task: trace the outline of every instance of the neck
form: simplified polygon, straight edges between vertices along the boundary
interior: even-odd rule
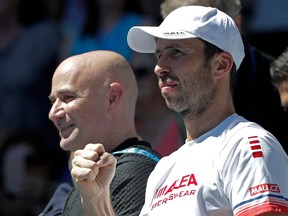
[[[139,137],[139,136],[136,131],[136,129],[134,123],[130,123],[127,121],[121,121],[113,124],[116,126],[110,129],[112,130],[109,131],[113,132],[105,136],[110,138],[105,139],[107,149],[106,147],[107,152],[108,151],[111,151],[116,148],[119,144],[123,142],[129,138],[134,137]],[[121,125],[123,126],[118,126]]]
[[[231,96],[228,99],[224,100],[220,100],[214,101],[207,111],[202,114],[198,116],[192,116],[186,115],[188,116],[184,117],[184,122],[186,127],[187,133],[187,141],[189,141],[193,140],[214,128],[215,127],[224,120],[235,112],[235,111]]]

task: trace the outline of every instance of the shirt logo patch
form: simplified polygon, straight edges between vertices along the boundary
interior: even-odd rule
[[[250,190],[250,195],[252,196],[266,192],[269,192],[280,193],[280,189],[278,185],[276,184],[271,184],[265,183],[267,184],[256,185],[258,186],[252,187],[248,190]]]
[[[250,147],[252,151],[252,155],[254,159],[255,158],[263,157],[263,154],[261,146],[260,141],[258,138],[258,136],[250,136],[252,137],[248,137],[249,143],[250,143]]]
[[[198,184],[195,176],[193,173],[181,177],[180,179],[176,179],[175,181],[168,185],[165,185],[157,190],[154,196],[154,199],[151,208],[151,210],[163,205],[165,205],[176,199],[181,199],[188,196],[195,196],[196,194],[196,188],[195,188]]]

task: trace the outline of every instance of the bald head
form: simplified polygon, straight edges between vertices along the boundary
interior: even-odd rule
[[[117,53],[110,51],[98,50],[70,57],[63,61],[55,71],[54,76],[55,77],[59,74],[67,74],[64,76],[73,76],[73,82],[78,83],[80,82],[86,86],[90,85],[95,91],[102,91],[110,85],[111,83],[116,82],[120,84],[127,93],[127,97],[128,97],[130,101],[137,101],[138,89],[134,73],[128,62],[122,56]]]
[[[113,139],[107,141],[107,137],[117,137],[117,145],[121,139],[121,134],[130,134],[126,131],[134,131],[134,121],[135,109],[138,93],[138,89],[136,79],[134,73],[129,64],[121,55],[111,51],[98,50],[70,57],[63,61],[57,68],[53,76],[51,93],[49,97],[53,104],[49,114],[49,117],[53,122],[60,132],[61,139],[61,147],[67,150],[73,150],[81,148],[89,142],[113,143]],[[69,136],[70,140],[65,140],[65,136],[60,131],[75,120],[75,125],[80,126],[76,129],[86,135],[81,137],[77,132],[73,140],[76,140],[77,134],[77,146],[69,147],[64,147],[70,144],[73,137]],[[124,131],[112,136],[108,135],[111,131],[116,132],[120,128]],[[95,133],[95,129],[101,124],[101,130],[99,129],[99,133]],[[120,122],[125,122],[125,127],[119,127]]]

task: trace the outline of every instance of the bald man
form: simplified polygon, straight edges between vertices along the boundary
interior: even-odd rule
[[[117,159],[116,171],[110,186],[110,191],[112,195],[112,202],[117,215],[139,215],[141,209],[144,203],[144,197],[147,178],[160,158],[159,154],[151,149],[151,145],[147,142],[141,139],[136,132],[134,120],[135,108],[138,92],[137,83],[133,71],[127,61],[120,55],[114,52],[101,50],[86,53],[70,57],[62,62],[57,68],[53,76],[51,92],[48,98],[52,101],[52,106],[49,113],[49,117],[59,131],[60,141],[60,147],[65,150],[74,153],[74,156],[81,155],[82,148],[91,152],[86,155],[87,159],[93,159],[94,150],[92,144],[101,143],[105,150],[113,154]],[[60,215],[86,215],[82,206],[79,191],[73,187],[65,203],[64,211]],[[41,215],[53,215],[44,211]]]

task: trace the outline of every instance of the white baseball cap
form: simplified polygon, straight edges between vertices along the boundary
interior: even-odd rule
[[[231,17],[215,8],[199,6],[184,6],[172,11],[163,21],[159,26],[135,26],[130,29],[127,36],[128,45],[136,52],[147,53],[154,53],[156,49],[156,42],[155,38],[168,39],[179,39],[200,38],[231,54],[232,57],[237,69],[238,69],[245,55],[243,42],[238,28]]]

